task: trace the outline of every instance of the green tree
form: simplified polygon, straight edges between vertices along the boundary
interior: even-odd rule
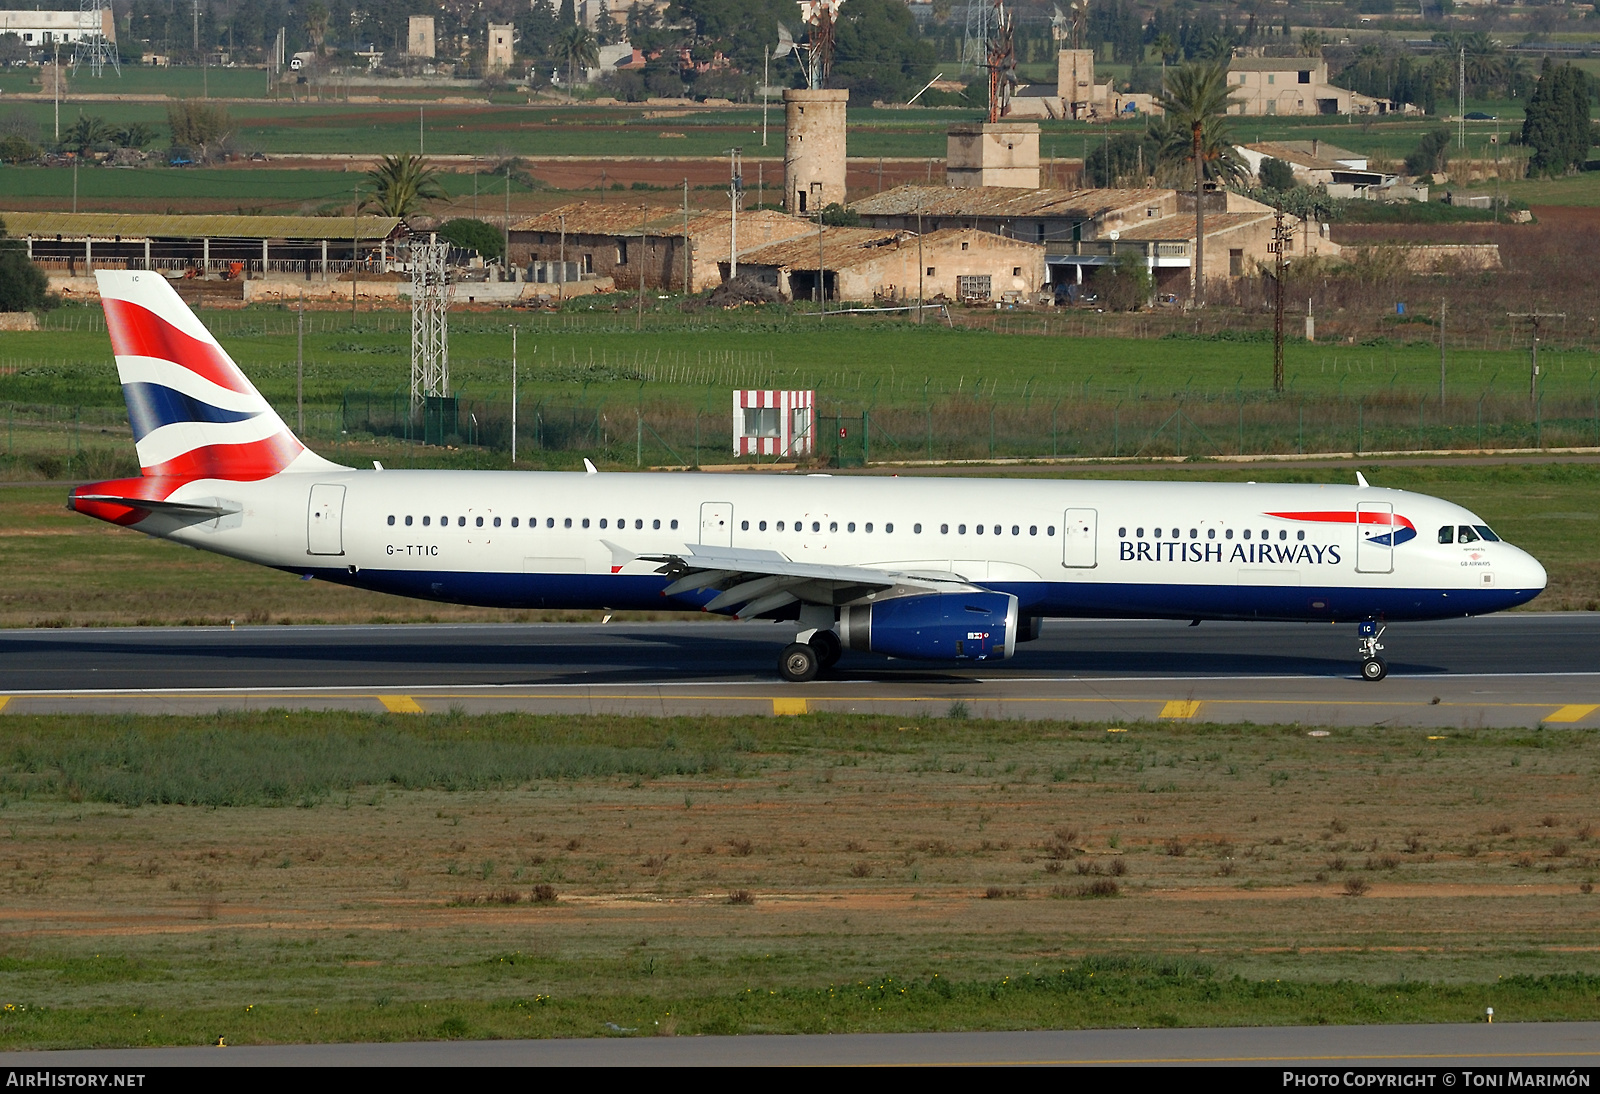
[[[385,156],[378,166],[366,173],[376,192],[362,199],[362,208],[375,208],[383,216],[405,217],[419,211],[424,203],[444,199],[448,196],[439,183],[436,170],[424,156],[403,153],[397,156]]]
[[[1555,65],[1546,57],[1533,95],[1528,99],[1522,135],[1523,143],[1534,150],[1527,167],[1530,177],[1553,176],[1581,168],[1587,157],[1594,132],[1589,117],[1589,92],[1585,75],[1570,64]]]
[[[598,64],[598,44],[593,34],[583,24],[574,24],[563,31],[557,44],[558,58],[565,63],[567,70],[567,86],[569,94],[575,83],[575,72],[580,67],[586,69]]]
[[[828,204],[821,212],[822,223],[827,226],[844,227],[859,227],[861,223],[859,214],[837,202]]]
[[[850,0],[840,10],[833,63],[828,82],[831,87],[850,90],[864,106],[876,99],[899,101],[907,98],[931,78],[935,52],[932,44],[921,37],[915,20],[902,0]]]
[[[1262,187],[1269,190],[1286,191],[1294,188],[1296,184],[1292,168],[1286,161],[1268,157],[1262,161],[1258,174]]]
[[[114,136],[114,140],[119,146],[127,148],[142,148],[156,139],[157,132],[152,126],[139,122],[133,122],[118,130]]]
[[[481,220],[470,218],[456,218],[446,222],[439,227],[437,233],[440,238],[460,248],[477,251],[487,261],[496,261],[504,255],[505,237],[501,230]]]
[[[1226,64],[1190,63],[1169,71],[1159,104],[1165,112],[1165,122],[1175,134],[1186,131],[1189,137],[1189,156],[1193,163],[1196,216],[1195,303],[1204,306],[1204,238],[1203,185],[1208,162],[1224,168],[1232,152],[1225,119],[1230,99]]]
[[[1301,33],[1298,44],[1300,54],[1307,57],[1320,57],[1325,43],[1323,35],[1319,30],[1308,28]]]
[[[114,132],[102,117],[95,115],[80,115],[63,135],[62,143],[63,147],[77,152],[81,155],[87,154],[100,145],[108,144],[113,140]]]
[[[1407,173],[1416,176],[1441,173],[1446,169],[1452,136],[1449,128],[1441,127],[1425,133],[1414,150],[1406,157],[1404,162]]]
[[[49,305],[48,280],[45,274],[28,259],[25,248],[20,241],[6,238],[5,225],[0,221],[0,312],[16,312],[36,310]]]
[[[314,0],[304,10],[304,24],[307,37],[319,55],[323,54],[329,22],[329,10],[320,0]]]
[[[1136,311],[1148,305],[1153,291],[1153,279],[1144,256],[1135,248],[1118,254],[1111,265],[1100,267],[1095,273],[1092,282],[1104,306],[1113,310]]]
[[[168,123],[172,133],[173,144],[195,150],[200,160],[208,159],[218,146],[233,134],[234,123],[225,107],[196,100],[182,100],[168,106]]]

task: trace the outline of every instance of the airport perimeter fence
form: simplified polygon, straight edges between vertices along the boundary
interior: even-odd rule
[[[1317,394],[1280,396],[1087,398],[1063,395],[1018,400],[961,398],[869,408],[818,398],[809,462],[842,467],[879,463],[1011,459],[1165,457],[1194,458],[1356,452],[1600,447],[1600,386],[1585,392],[1542,393],[1536,401],[1491,390],[1438,403],[1437,395],[1390,391],[1347,396]],[[598,400],[584,403],[531,397],[516,406],[518,458],[534,460],[542,453],[569,453],[607,462],[651,466],[794,462],[796,453],[736,458],[731,407],[715,410],[667,401]],[[343,437],[377,436],[423,442],[422,414],[412,412],[407,392],[347,391],[339,417]],[[510,452],[513,420],[509,400],[460,398],[456,401],[454,427],[434,425],[427,440]]]

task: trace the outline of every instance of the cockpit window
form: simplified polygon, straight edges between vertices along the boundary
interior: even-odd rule
[[[1438,532],[1438,542],[1441,544],[1450,544],[1454,542],[1455,531],[1455,527],[1447,525],[1441,527]]]
[[[1458,527],[1458,542],[1464,544],[1470,543],[1478,541],[1480,537],[1472,526],[1463,525]]]
[[[1480,525],[1473,526],[1479,535],[1485,540],[1491,542],[1500,542],[1500,538],[1487,526]]]

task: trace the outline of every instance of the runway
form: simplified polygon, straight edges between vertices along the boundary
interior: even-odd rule
[[[1516,613],[1486,618],[1403,625],[1385,635],[1392,675],[1376,685],[1357,679],[1352,628],[1301,624],[1050,621],[1039,641],[1020,645],[1015,659],[956,667],[849,653],[827,677],[803,686],[779,682],[774,665],[793,625],[692,622],[654,624],[295,627],[9,631],[0,633],[0,711],[10,714],[61,712],[207,713],[223,709],[304,708],[404,713],[504,711],[652,714],[792,714],[834,711],[930,716],[1202,721],[1435,727],[1600,726],[1600,613]]]
[[[448,1041],[415,1043],[166,1048],[0,1053],[0,1067],[343,1066],[355,1067],[494,1066],[664,1066],[1107,1065],[1247,1065],[1278,1068],[1469,1068],[1479,1077],[1522,1067],[1571,1067],[1591,1069],[1600,1061],[1600,1022],[1476,1024],[1421,1026],[1356,1026],[779,1036],[652,1037],[529,1041]],[[1434,1087],[1457,1085],[1454,1077]]]

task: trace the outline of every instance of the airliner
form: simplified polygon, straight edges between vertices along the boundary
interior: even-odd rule
[[[1048,617],[1303,621],[1356,625],[1359,676],[1375,682],[1387,674],[1380,638],[1390,622],[1484,615],[1528,602],[1546,586],[1544,567],[1465,508],[1431,496],[1367,485],[1246,484],[646,473],[576,473],[359,469],[332,463],[304,447],[160,273],[96,271],[142,476],[79,486],[69,496],[70,509],[153,536],[314,579],[432,601],[520,609],[683,610],[790,622],[797,634],[781,653],[777,673],[791,683],[812,680],[849,649],[899,658],[971,662],[1011,658]]]

